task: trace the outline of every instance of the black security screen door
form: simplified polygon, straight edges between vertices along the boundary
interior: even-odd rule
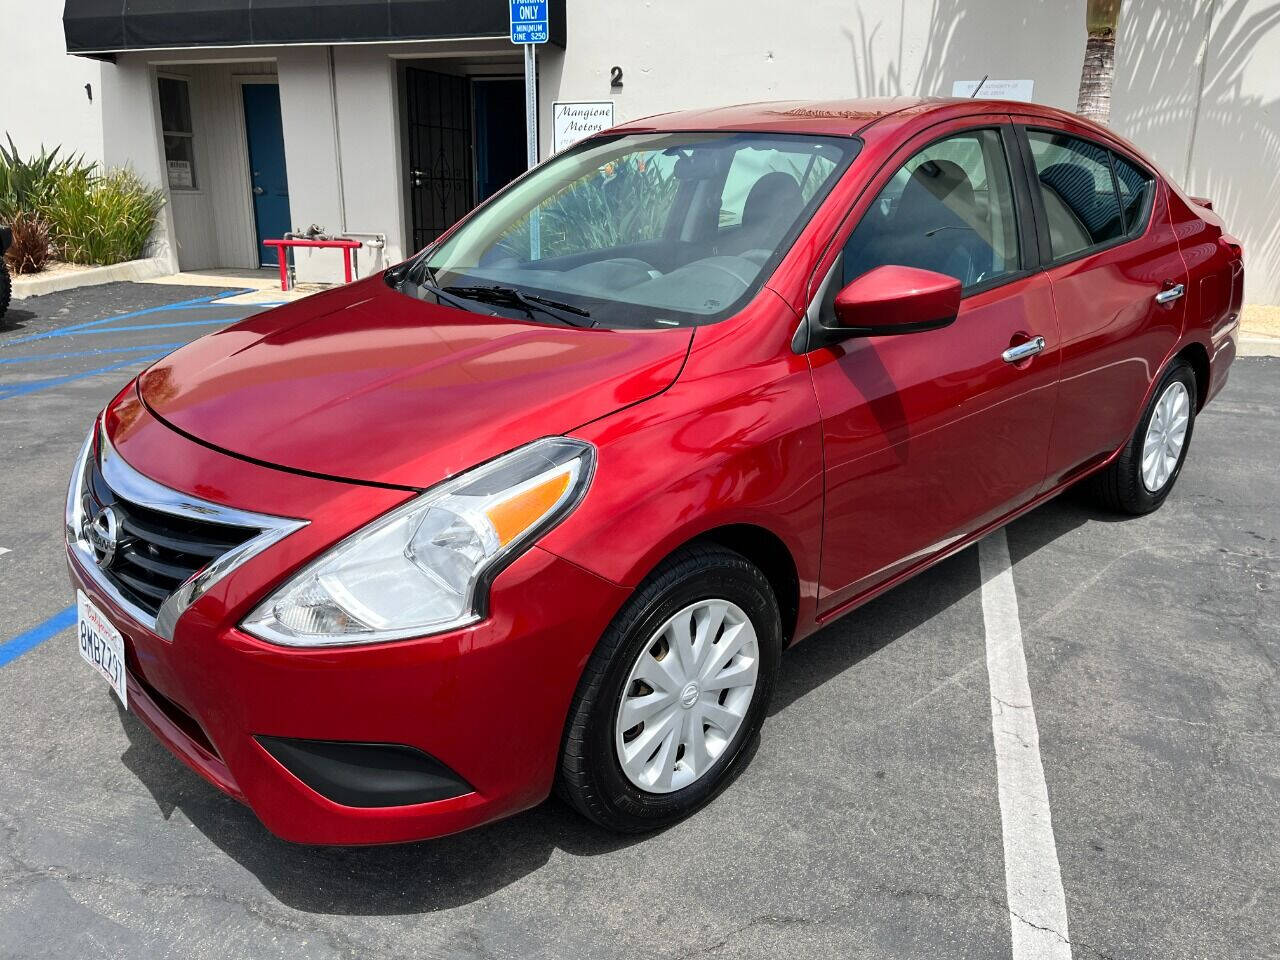
[[[462,77],[406,67],[407,119],[409,151],[409,179],[414,249],[420,249],[438,237],[473,207],[472,111],[470,79]]]

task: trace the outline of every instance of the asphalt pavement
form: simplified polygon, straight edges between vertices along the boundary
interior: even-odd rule
[[[167,753],[75,653],[60,530],[67,473],[92,416],[137,369],[181,343],[262,308],[221,304],[224,289],[118,284],[18,302],[0,325],[0,799],[0,957],[291,958],[821,957],[1008,958],[1012,951],[978,550],[966,550],[791,650],[752,763],[710,808],[655,836],[620,838],[603,833],[557,802],[456,837],[405,846],[361,849],[295,847],[272,838],[246,808],[220,794]],[[1188,461],[1171,499],[1152,517],[1119,520],[1069,495],[1026,515],[1006,531],[1074,958],[1280,957],[1280,508],[1280,359],[1239,359],[1227,389],[1198,419]]]

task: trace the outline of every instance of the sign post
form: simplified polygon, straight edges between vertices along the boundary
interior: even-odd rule
[[[549,41],[549,0],[510,0],[510,41],[524,46],[524,55],[527,150],[528,167],[532,168],[538,161],[536,66],[535,45]]]

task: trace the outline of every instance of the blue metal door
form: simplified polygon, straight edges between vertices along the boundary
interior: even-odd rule
[[[242,87],[259,258],[262,265],[278,265],[277,248],[261,246],[264,239],[281,239],[291,228],[279,89],[275,83],[245,83]]]

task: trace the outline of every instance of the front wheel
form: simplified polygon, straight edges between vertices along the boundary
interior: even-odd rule
[[[562,745],[558,791],[581,812],[604,827],[620,832],[638,832],[662,827],[693,812],[717,795],[762,724],[772,691],[782,644],[779,608],[767,578],[739,553],[714,545],[694,545],[670,557],[641,586],[606,631],[582,675]]]
[[[1091,488],[1098,500],[1109,509],[1136,515],[1146,514],[1157,509],[1169,495],[1179,475],[1188,451],[1194,426],[1197,386],[1194,372],[1188,363],[1180,360],[1171,365],[1162,378],[1132,437],[1113,463],[1093,478]]]

